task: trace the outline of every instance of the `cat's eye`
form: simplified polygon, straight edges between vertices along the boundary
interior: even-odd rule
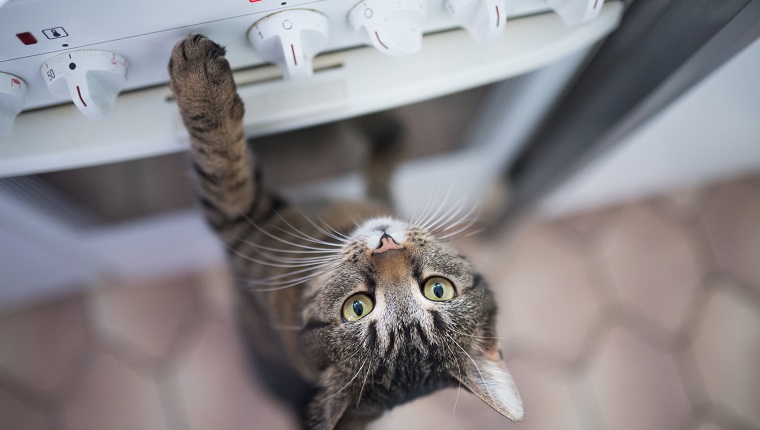
[[[371,312],[374,306],[374,304],[371,297],[362,293],[357,293],[348,298],[345,302],[342,309],[342,316],[346,321],[351,322],[359,320],[363,318]]]
[[[456,294],[456,290],[452,282],[445,278],[441,277],[431,277],[425,281],[422,290],[425,297],[433,301],[450,301]]]

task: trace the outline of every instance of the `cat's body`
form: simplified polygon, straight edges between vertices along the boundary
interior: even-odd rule
[[[308,210],[292,207],[264,188],[253,155],[248,150],[242,124],[244,106],[238,96],[223,49],[201,35],[190,35],[175,46],[169,66],[172,87],[184,122],[191,136],[193,167],[197,177],[198,197],[207,219],[225,245],[239,283],[240,322],[261,377],[273,393],[300,410],[306,429],[359,429],[389,408],[438,389],[461,384],[509,419],[522,419],[522,405],[513,382],[502,363],[494,328],[496,309],[490,290],[468,261],[433,237],[438,220],[411,224],[392,217],[389,210],[371,203],[330,203]]]

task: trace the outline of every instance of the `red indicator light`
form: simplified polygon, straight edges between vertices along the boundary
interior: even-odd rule
[[[250,3],[256,3],[262,1],[260,0],[249,0]]]
[[[33,34],[29,32],[22,32],[24,33],[20,33],[16,34],[17,37],[23,44],[28,45],[32,45],[37,43],[37,40]]]

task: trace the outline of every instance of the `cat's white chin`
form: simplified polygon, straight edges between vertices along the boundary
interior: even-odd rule
[[[406,232],[409,224],[392,217],[380,217],[373,218],[364,222],[357,227],[350,236],[357,241],[364,243],[368,249],[375,249],[380,246],[383,235],[389,235],[396,244],[403,245],[406,240]]]

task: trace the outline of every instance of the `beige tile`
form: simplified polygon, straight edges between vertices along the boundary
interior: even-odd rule
[[[578,393],[567,377],[557,372],[548,371],[535,365],[529,360],[518,359],[511,364],[510,369],[515,379],[521,394],[526,413],[523,422],[515,427],[522,430],[564,429],[568,430],[589,428],[584,423],[583,411],[579,409],[576,397]]]
[[[599,312],[599,300],[594,294],[594,289],[583,258],[573,249],[557,239],[547,227],[539,225],[519,232],[519,237],[505,249],[495,251],[501,266],[500,274],[490,281],[496,292],[502,314],[499,318],[499,333],[512,335],[512,331],[521,339],[541,347],[560,359],[568,361],[577,359],[583,353],[584,343]]]
[[[619,430],[660,429],[669,429],[680,428],[687,418],[690,406],[678,376],[679,372],[670,355],[654,349],[623,329],[615,328],[606,337],[597,357],[590,364],[589,375],[606,428]]]
[[[760,308],[726,288],[720,288],[710,299],[693,342],[693,349],[710,398],[715,401],[733,410],[760,428]]]
[[[73,391],[64,406],[63,415],[64,428],[72,430],[132,429],[153,430],[167,429],[167,421],[160,396],[157,383],[132,369],[115,357],[106,353],[97,353],[93,358],[92,365],[77,388]]]
[[[79,297],[60,300],[28,309],[0,315],[0,371],[36,390],[51,394],[64,383],[80,354],[86,346],[88,334],[82,302]]]
[[[494,429],[512,429],[517,428],[508,420],[486,405],[472,394],[463,389],[446,389],[397,407],[387,412],[369,426],[368,430],[387,430],[404,429],[427,430],[476,428],[483,430]]]
[[[615,218],[620,211],[619,206],[612,206],[589,211],[584,211],[567,215],[549,220],[550,225],[566,240],[569,240],[571,245],[592,245],[603,231]]]
[[[647,200],[650,207],[675,220],[677,220],[689,222],[698,218],[701,209],[704,203],[705,197],[705,193],[702,188],[692,187],[688,187],[674,190]]]
[[[700,424],[697,428],[697,430],[723,430],[723,428],[713,423],[706,422],[704,423],[700,423]]]
[[[25,403],[4,388],[0,386],[0,429],[13,429],[36,430],[41,430],[50,428],[48,424],[48,418],[43,412]]]
[[[231,319],[233,315],[235,304],[235,281],[230,269],[226,264],[218,266],[199,274],[195,280],[202,305],[206,310],[212,314],[227,320]]]
[[[163,358],[169,350],[182,324],[190,313],[195,311],[195,296],[192,282],[184,277],[175,279],[158,280],[138,285],[123,285],[103,287],[93,292],[89,301],[89,308],[95,328],[105,342],[130,349],[129,353],[153,359]]]
[[[662,326],[672,331],[678,329],[683,322],[692,296],[700,281],[704,270],[700,264],[693,240],[687,231],[679,225],[668,223],[642,206],[630,206],[621,213],[618,219],[605,233],[601,239],[602,256],[610,274],[612,282],[624,304],[631,307]]]
[[[263,428],[275,430],[297,428],[296,422],[288,415],[286,409],[264,394],[251,377],[237,337],[232,327],[218,322],[207,322],[201,330],[197,338],[184,357],[176,363],[177,367],[172,371],[171,384],[187,416],[186,420],[190,429],[201,430]]]
[[[723,269],[733,273],[760,291],[760,232],[760,189],[750,186],[745,182],[740,183],[729,183],[716,187],[709,201],[703,217],[703,223],[712,251],[719,266]]]

